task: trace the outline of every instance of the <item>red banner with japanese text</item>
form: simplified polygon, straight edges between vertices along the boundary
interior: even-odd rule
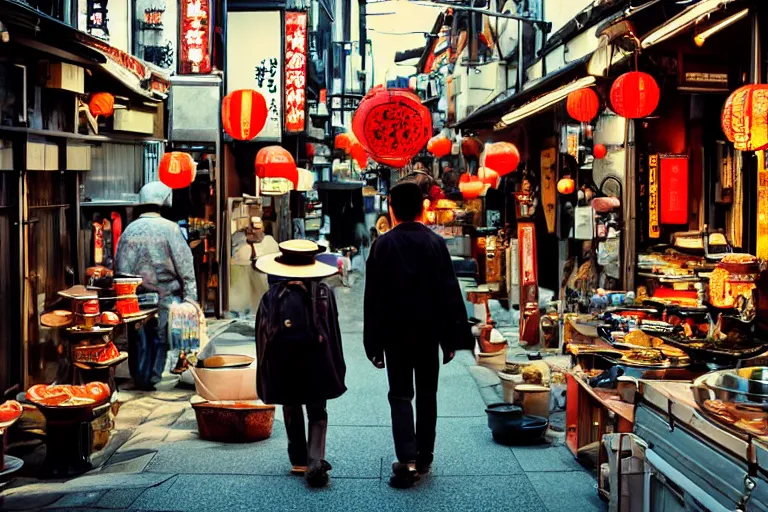
[[[180,39],[180,54],[181,74],[206,74],[211,72],[210,43],[210,7],[209,0],[181,0],[180,21],[181,28]]]
[[[285,33],[285,132],[304,132],[306,125],[306,88],[307,68],[306,64],[307,56],[307,14],[303,12],[286,12],[285,17],[286,28]]]

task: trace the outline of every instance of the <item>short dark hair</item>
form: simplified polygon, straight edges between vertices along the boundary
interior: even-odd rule
[[[403,222],[412,222],[423,213],[423,197],[422,192],[418,184],[412,180],[401,180],[392,187],[390,191],[390,205],[397,220]]]

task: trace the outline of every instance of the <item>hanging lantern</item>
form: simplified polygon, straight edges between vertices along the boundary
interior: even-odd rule
[[[464,200],[476,199],[482,195],[486,188],[486,184],[477,176],[473,176],[466,173],[460,177],[459,184],[459,189]]]
[[[288,151],[279,146],[268,146],[259,150],[256,156],[255,163],[255,172],[257,177],[262,178],[283,178],[293,183],[295,190],[298,186],[299,174],[293,157]]]
[[[265,126],[268,114],[267,105],[263,95],[256,91],[247,89],[248,90],[236,90],[224,97],[222,104],[221,114],[223,127],[226,133],[237,140],[252,140],[260,133]]]
[[[368,154],[360,143],[355,143],[352,147],[349,152],[352,159],[356,161],[361,169],[367,168],[368,158]]]
[[[462,139],[461,146],[462,153],[465,158],[479,158],[483,150],[483,143],[478,139],[474,137],[466,137]]]
[[[88,105],[90,113],[95,117],[102,116],[108,118],[112,116],[114,112],[114,98],[113,94],[102,92],[92,94]]]
[[[441,158],[450,154],[452,147],[452,140],[443,134],[439,134],[428,141],[427,146],[427,150],[437,158]]]
[[[727,139],[733,143],[736,150],[747,151],[756,151],[768,148],[768,117],[766,113],[768,109],[768,85],[761,84],[743,86],[733,92],[726,101],[721,116],[721,125]]]
[[[647,117],[655,110],[659,103],[660,97],[660,89],[652,76],[646,73],[636,71],[623,74],[615,80],[611,88],[610,99],[613,110],[620,116],[631,119]]]
[[[158,172],[160,181],[173,190],[188,187],[194,180],[196,176],[196,170],[197,164],[188,153],[178,152],[165,153],[161,159]]]
[[[494,170],[490,168],[486,167],[480,167],[478,170],[478,176],[483,183],[495,189],[497,188],[500,180],[499,174]]]
[[[520,155],[518,150],[514,144],[507,142],[499,142],[486,145],[485,151],[480,160],[480,166],[490,168],[497,172],[500,176],[504,176],[516,170],[520,161]]]
[[[591,88],[584,88],[579,90],[571,92],[567,97],[566,108],[569,115],[574,119],[583,123],[589,122],[597,116],[600,104],[599,98],[596,92]]]
[[[568,195],[572,194],[575,190],[575,183],[574,179],[567,175],[558,181],[557,185],[557,189],[560,194],[564,195]]]
[[[601,144],[596,144],[593,148],[593,155],[595,159],[602,159],[606,157],[607,155],[607,149],[605,145]]]
[[[354,144],[357,142],[355,136],[349,133],[341,133],[335,136],[334,143],[334,148],[338,150],[342,150],[346,153],[350,153],[350,151]]]
[[[352,128],[354,134],[372,158],[381,164],[393,160],[411,159],[424,148],[432,133],[432,120],[430,111],[422,104],[419,97],[406,89],[388,89],[382,86],[377,86],[372,89],[360,103],[353,117]]]

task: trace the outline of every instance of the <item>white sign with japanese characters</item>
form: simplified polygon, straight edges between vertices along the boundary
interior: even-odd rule
[[[227,12],[226,65],[225,75],[227,90],[227,94],[235,90],[250,89],[260,92],[266,100],[268,111],[268,117],[265,127],[254,140],[280,141],[283,127],[283,55],[282,39],[283,23],[280,11],[261,11],[257,12]]]

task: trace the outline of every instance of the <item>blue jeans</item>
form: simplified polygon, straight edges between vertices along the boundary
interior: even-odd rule
[[[137,324],[130,324],[129,329],[129,368],[136,387],[140,389],[150,388],[161,381],[166,362],[168,349],[167,332],[168,310],[161,307],[157,318],[151,318],[137,328]]]

